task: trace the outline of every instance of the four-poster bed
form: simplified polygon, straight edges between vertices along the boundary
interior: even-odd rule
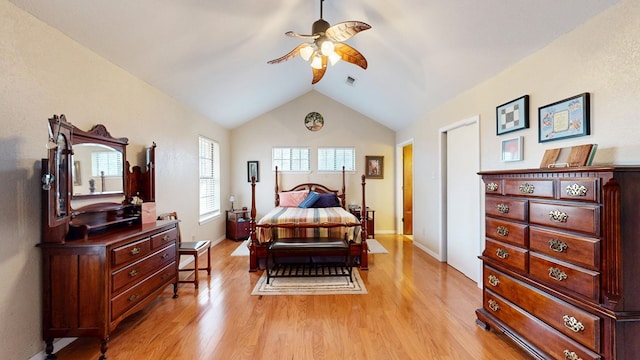
[[[360,221],[346,209],[346,202],[345,169],[342,170],[342,190],[335,190],[321,184],[313,183],[303,183],[286,190],[279,189],[278,170],[276,166],[275,177],[275,207],[259,219],[256,219],[255,178],[251,181],[251,196],[249,249],[250,253],[250,271],[255,271],[265,266],[268,252],[268,247],[275,240],[289,238],[304,239],[308,246],[313,246],[314,239],[343,238],[348,242],[351,265],[358,265],[360,269],[368,270],[368,254],[366,221]],[[361,209],[366,209],[365,194],[365,178],[362,174],[362,204]],[[362,219],[366,219],[363,213]]]

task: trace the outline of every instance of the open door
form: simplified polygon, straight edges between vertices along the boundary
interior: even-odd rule
[[[403,235],[413,235],[412,224],[412,216],[413,206],[412,202],[413,194],[413,184],[412,153],[412,143],[407,145],[403,146],[403,211],[402,217],[403,221]]]

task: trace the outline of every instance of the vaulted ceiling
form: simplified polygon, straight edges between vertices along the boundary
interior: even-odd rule
[[[288,52],[304,40],[286,37],[284,33],[289,30],[304,34],[311,33],[311,24],[320,18],[320,0],[231,0],[9,0],[14,4],[54,27],[79,43],[225,127],[233,128],[298,97],[313,89],[379,122],[393,130],[399,130],[453,97],[493,76],[614,4],[619,0],[325,0],[323,18],[331,24],[349,20],[360,20],[373,26],[345,42],[364,54],[368,62],[367,71],[343,61],[329,67],[320,83],[311,85],[312,72],[308,63],[297,57],[283,63],[270,65],[266,62]],[[347,76],[355,79],[353,86],[346,83]]]

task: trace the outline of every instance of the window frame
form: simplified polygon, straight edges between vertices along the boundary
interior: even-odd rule
[[[221,212],[221,192],[220,169],[220,146],[218,142],[200,134],[198,145],[198,158],[199,180],[198,195],[199,199],[198,204],[199,223],[205,222],[219,216]],[[203,181],[207,182],[211,181],[211,194],[203,194],[203,185]],[[203,206],[203,201],[211,201],[211,206]],[[211,149],[203,149],[203,146]]]
[[[317,165],[316,167],[318,172],[327,173],[337,173],[342,172],[342,166],[345,166],[345,172],[356,172],[356,150],[355,146],[323,146],[317,148]],[[326,150],[333,151],[333,155],[334,161],[333,168],[325,168],[321,169],[321,151],[328,151]],[[350,166],[345,165],[344,162],[342,164],[338,164],[338,157],[337,152],[342,150],[351,150],[351,162]],[[325,154],[323,158],[328,158]]]
[[[272,171],[275,171],[276,165],[278,165],[278,172],[297,173],[307,173],[311,172],[311,148],[307,146],[272,146],[271,165]],[[302,156],[296,158],[297,154],[293,154],[297,150],[303,150],[307,152],[306,164],[307,168],[305,170],[301,167],[297,169],[293,169],[291,162],[288,167],[283,166],[282,161],[288,160],[293,161],[297,160],[300,161],[304,160]],[[276,159],[276,151],[290,151],[289,159],[282,158]]]

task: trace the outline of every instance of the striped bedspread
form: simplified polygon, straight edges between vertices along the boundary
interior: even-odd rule
[[[355,216],[346,210],[340,207],[317,208],[279,207],[275,207],[259,220],[256,224],[309,223],[336,222],[347,223],[354,223],[359,222]],[[346,230],[348,240],[354,240],[359,241],[360,227],[338,227],[336,228],[306,228],[298,229],[297,236],[304,237],[343,237]],[[279,238],[290,238],[296,236],[295,229],[287,228],[276,228],[266,229],[258,227],[256,231],[259,242],[267,242]]]

